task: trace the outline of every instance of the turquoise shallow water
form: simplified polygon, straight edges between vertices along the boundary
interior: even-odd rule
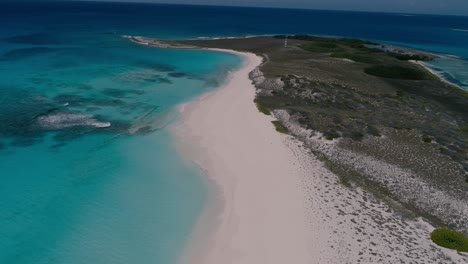
[[[19,38],[2,41],[0,65],[0,181],[0,263],[174,263],[204,203],[205,191],[198,169],[183,161],[173,148],[172,137],[165,127],[175,119],[174,107],[219,85],[224,79],[227,73],[240,65],[242,59],[231,54],[203,51],[183,51],[156,49],[131,43],[119,35],[99,32],[78,32],[74,35],[64,31],[51,34],[14,32]],[[11,36],[11,32],[1,31],[5,35]]]
[[[466,84],[467,32],[458,30],[468,28],[468,17],[435,16],[301,10],[210,7],[108,3],[53,2],[20,3],[0,1],[0,125],[0,263],[34,264],[77,263],[113,264],[144,263],[170,264],[174,263],[205,201],[205,190],[197,168],[183,161],[173,148],[172,139],[166,126],[175,119],[174,107],[219,85],[230,71],[238,67],[241,62],[237,56],[218,52],[156,49],[131,43],[120,35],[142,35],[163,38],[181,38],[286,33],[306,33],[364,38],[423,48],[435,52],[460,56],[451,60],[434,61],[432,66],[457,82]]]
[[[123,46],[99,52],[85,48],[77,51],[62,50],[47,54],[41,54],[2,64],[0,87],[2,88],[1,108],[2,134],[0,156],[1,185],[0,214],[0,263],[135,263],[171,263],[175,258],[204,202],[204,188],[197,169],[183,162],[174,150],[166,126],[174,120],[174,106],[215,87],[224,77],[228,70],[238,66],[241,59],[230,54],[201,51],[183,51],[159,50],[131,44],[119,39]]]
[[[442,77],[447,80],[457,85],[466,90],[468,90],[468,61],[463,59],[455,58],[447,56],[444,56],[429,62],[425,62],[425,64],[436,72]]]
[[[196,169],[183,165],[170,145],[170,138],[166,130],[146,136],[136,137],[123,136],[117,139],[111,139],[107,136],[90,136],[76,140],[59,149],[51,150],[47,140],[42,144],[20,149],[6,156],[2,156],[2,171],[15,172],[3,176],[0,192],[2,193],[1,208],[9,208],[1,212],[2,238],[0,242],[2,263],[152,263],[156,260],[166,263],[173,261],[189,231],[193,221],[201,208],[204,198],[203,186],[196,174]]]

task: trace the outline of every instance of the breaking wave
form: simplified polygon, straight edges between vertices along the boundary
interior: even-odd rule
[[[96,119],[95,119],[93,115],[80,114],[72,113],[56,113],[58,114],[53,114],[45,116],[38,117],[38,122],[41,127],[45,129],[51,130],[55,130],[73,127],[78,126],[89,126],[99,128],[104,128],[112,126],[110,122],[102,122]]]
[[[468,32],[468,29],[464,29],[454,28],[456,29],[452,29],[452,31],[467,32]]]

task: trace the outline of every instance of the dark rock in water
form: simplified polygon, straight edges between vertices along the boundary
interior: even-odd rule
[[[177,72],[173,72],[168,74],[170,77],[177,78],[187,77],[188,75],[185,73]]]
[[[0,59],[1,60],[11,61],[23,59],[38,55],[54,52],[58,51],[60,49],[55,48],[41,47],[36,47],[32,48],[27,48],[15,49],[4,53]]]
[[[39,45],[43,45],[60,44],[60,41],[52,35],[44,33],[35,33],[33,34],[23,35],[19,35],[10,37],[3,39],[5,42],[21,44]]]

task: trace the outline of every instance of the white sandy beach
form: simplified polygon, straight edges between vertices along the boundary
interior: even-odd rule
[[[259,113],[254,103],[255,90],[248,77],[249,72],[256,68],[261,62],[262,58],[249,54],[243,54],[246,65],[231,76],[227,84],[218,90],[184,107],[181,127],[177,128],[192,147],[192,157],[205,171],[221,192],[222,203],[217,220],[209,237],[203,237],[208,243],[204,249],[197,248],[197,261],[193,262],[193,254],[190,263],[233,263],[244,264],[251,263],[309,263],[313,254],[307,247],[310,236],[307,230],[308,226],[305,215],[304,197],[299,189],[300,179],[297,175],[297,163],[293,154],[283,143],[284,136],[275,131],[271,122],[272,118]]]
[[[467,258],[452,251],[435,246],[428,237],[433,228],[422,219],[408,220],[395,212],[386,205],[359,189],[352,190],[338,183],[338,178],[324,167],[322,163],[307,153],[300,142],[289,136],[276,132],[272,124],[273,117],[261,114],[254,105],[255,89],[247,75],[260,64],[262,59],[252,54],[237,53],[245,59],[245,66],[233,73],[223,87],[182,106],[180,121],[173,126],[178,148],[187,159],[195,163],[205,172],[211,191],[208,204],[198,223],[187,249],[180,260],[185,264],[270,264],[355,263],[431,263],[439,258],[448,263],[463,263]]]

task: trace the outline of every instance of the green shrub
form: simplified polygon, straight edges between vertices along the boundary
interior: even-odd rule
[[[416,80],[427,80],[429,76],[424,72],[416,69],[399,66],[376,65],[365,69],[365,73],[375,76],[379,77],[395,79]]]
[[[434,243],[440,246],[451,249],[454,249],[458,251],[468,252],[468,238],[461,233],[457,231],[446,228],[436,228],[431,234],[431,238]]]
[[[416,54],[405,54],[393,52],[388,52],[387,54],[390,56],[395,58],[399,60],[403,60],[407,61],[410,60],[423,61],[427,61],[431,60],[430,58],[424,55]]]
[[[313,43],[301,45],[300,47],[305,50],[310,52],[327,53],[331,52],[342,51],[342,48],[338,45],[333,43],[321,42],[316,42],[318,43]]]
[[[316,46],[323,48],[332,49],[336,49],[334,48],[340,47],[338,45],[334,43],[324,42],[319,42],[315,44],[318,45]]]
[[[467,132],[468,132],[468,124],[465,125],[465,126],[461,128],[462,131]]]
[[[423,142],[427,143],[431,143],[432,142],[432,138],[427,136],[425,136],[422,138]]]
[[[341,136],[335,129],[331,129],[329,130],[325,132],[324,131],[324,135],[327,140],[332,140],[336,138],[339,138]]]
[[[283,133],[284,134],[288,134],[289,131],[288,130],[286,127],[284,127],[280,121],[272,121],[272,123],[274,126],[277,132]]]
[[[353,131],[350,136],[353,140],[360,141],[364,138],[364,134],[361,134],[363,133],[357,131]]]
[[[286,37],[291,38],[289,39],[295,39],[299,40],[310,41],[327,42],[340,44],[355,48],[361,47],[366,44],[375,45],[377,45],[377,43],[372,42],[364,40],[349,38],[341,38],[325,37],[309,35],[294,35]],[[278,35],[274,37],[277,38],[285,38],[285,35]]]
[[[254,101],[256,105],[258,110],[262,113],[266,115],[271,115],[271,113],[269,109],[257,100]]]
[[[376,137],[381,137],[381,134],[379,130],[374,126],[369,124],[367,128],[367,133],[372,135]]]
[[[341,38],[343,39],[338,39],[339,42],[344,45],[354,48],[361,48],[366,47],[363,45],[376,45],[377,43],[372,42],[364,40],[348,38]]]

